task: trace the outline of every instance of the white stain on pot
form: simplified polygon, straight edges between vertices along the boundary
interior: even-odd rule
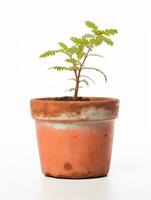
[[[79,120],[102,120],[115,118],[114,117],[111,111],[112,110],[108,110],[103,108],[97,109],[93,107],[89,107],[91,108],[84,108],[82,109],[80,114],[75,112],[69,112],[60,114],[62,115],[56,116],[50,116],[52,115],[46,116],[41,115],[43,114],[36,116],[35,117],[36,119],[47,120],[57,121],[72,120],[70,121]]]
[[[83,127],[102,126],[107,126],[111,124],[112,122],[113,124],[113,120],[97,121],[90,121],[74,122],[67,123],[59,122],[55,122],[40,120],[38,120],[38,123],[41,123],[43,127],[44,126],[51,127],[57,129],[63,129],[74,128]]]

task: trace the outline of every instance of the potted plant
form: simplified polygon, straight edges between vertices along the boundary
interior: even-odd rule
[[[39,58],[44,58],[58,54],[64,54],[66,57],[65,61],[66,65],[53,66],[49,68],[59,71],[69,71],[73,72],[74,77],[70,79],[75,82],[75,87],[68,89],[74,92],[73,96],[42,98],[31,99],[30,103],[31,107],[31,113],[36,122],[37,136],[42,172],[47,176],[76,179],[79,178],[102,177],[107,175],[109,170],[111,157],[112,145],[113,137],[114,119],[117,118],[119,106],[119,100],[115,98],[99,97],[79,97],[78,93],[82,83],[89,85],[89,81],[93,82],[92,78],[83,73],[87,70],[96,71],[103,75],[107,82],[107,78],[104,72],[100,68],[88,67],[86,65],[86,61],[89,56],[102,56],[93,52],[95,48],[103,43],[109,45],[113,45],[113,41],[109,37],[117,33],[117,29],[112,29],[100,30],[96,24],[90,21],[84,22],[90,31],[81,37],[70,37],[72,44],[70,47],[64,43],[60,42],[59,45],[59,49],[55,50],[50,50],[43,53]]]

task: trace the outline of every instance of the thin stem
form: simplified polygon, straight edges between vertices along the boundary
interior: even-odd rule
[[[64,53],[68,56],[70,56],[68,57],[72,59],[72,54],[65,52]],[[77,76],[77,70],[74,70],[75,78],[76,81],[77,79],[78,74]],[[78,62],[80,64],[81,64],[79,60]]]
[[[74,72],[76,80],[77,80],[77,70],[74,70]]]
[[[79,86],[80,81],[80,77],[81,71],[87,58],[89,53],[91,50],[91,48],[88,48],[88,50],[81,64],[80,63],[80,67],[78,71],[77,70],[78,74],[76,74],[76,82],[74,96],[74,100],[76,100],[78,96]]]

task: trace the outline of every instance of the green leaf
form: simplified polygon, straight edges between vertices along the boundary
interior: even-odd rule
[[[94,56],[104,58],[102,55],[98,54],[90,54],[87,56]]]
[[[65,50],[69,49],[68,48],[66,44],[62,42],[60,42],[58,43],[61,48]]]
[[[85,70],[94,70],[101,73],[104,77],[105,78],[105,82],[107,82],[107,77],[104,73],[104,72],[97,68],[91,67],[86,67],[81,70],[87,69]]]
[[[58,50],[49,50],[45,52],[38,57],[40,58],[44,58],[49,56],[53,56],[57,53],[61,51]]]
[[[72,58],[69,58],[65,59],[65,61],[74,65],[76,65],[78,61],[76,59]]]
[[[119,32],[116,30],[118,29],[106,29],[102,31],[101,30],[101,34],[108,36],[113,35],[114,35]]]
[[[71,92],[75,90],[75,88],[70,88],[64,91],[68,91]]]
[[[86,21],[85,23],[88,28],[90,28],[94,31],[98,31],[98,26],[94,23],[91,21]]]
[[[83,48],[79,48],[77,52],[76,53],[78,60],[79,60],[86,54],[83,52]]]
[[[49,68],[48,69],[48,70],[53,69],[57,70],[58,71],[66,71],[64,70],[69,71],[69,68],[64,66],[54,66]]]
[[[76,79],[72,78],[67,79],[69,80],[76,81]]]
[[[82,38],[72,37],[70,38],[73,43],[77,45],[85,46],[89,44],[89,42],[86,38]]]
[[[60,49],[60,53],[61,52],[71,56],[72,55],[78,51],[78,47],[75,46],[77,45],[75,45],[71,47],[66,49]]]
[[[68,53],[74,54],[75,53],[79,50],[78,49],[76,46],[71,46],[73,47],[68,48]]]
[[[70,88],[64,91],[69,91],[70,92],[75,91],[75,88]],[[79,85],[79,89],[84,87],[80,86]]]
[[[72,66],[68,68],[70,72],[71,71],[75,71],[79,69],[80,68],[76,66]]]
[[[87,86],[89,86],[89,82],[85,79],[81,79],[83,80],[80,80],[80,82],[84,82]]]
[[[84,77],[88,79],[94,83],[95,83],[93,79],[88,76],[84,75],[79,76],[82,77]]]
[[[102,36],[97,36],[96,38],[90,39],[91,46],[92,45],[99,46],[103,41],[103,40]]]
[[[70,38],[70,39],[73,43],[78,44],[82,44],[82,42],[81,38],[73,37]]]
[[[113,45],[113,41],[110,39],[104,36],[102,36],[103,41],[107,44],[112,46]]]
[[[48,68],[48,70],[53,69],[57,70],[58,71],[74,71],[78,69],[80,69],[76,66],[67,67],[63,66],[55,66]]]
[[[82,38],[87,39],[93,38],[95,36],[92,34],[86,34],[82,36]]]

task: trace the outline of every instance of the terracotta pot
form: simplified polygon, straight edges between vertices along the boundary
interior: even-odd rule
[[[37,136],[42,172],[47,176],[66,178],[85,178],[106,176],[109,170],[111,157],[114,125],[114,119],[118,116],[119,103],[119,99],[108,98],[90,97],[90,101],[57,101],[50,98],[31,99],[31,113],[36,122]]]

